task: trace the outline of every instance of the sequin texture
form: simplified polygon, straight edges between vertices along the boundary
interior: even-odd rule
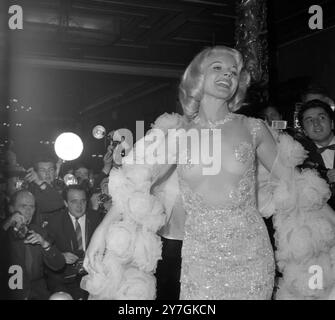
[[[236,160],[240,162],[245,163],[253,156],[253,149],[249,142],[241,142],[235,149],[235,154]]]
[[[248,163],[248,167],[235,189],[230,192],[229,200],[224,205],[216,206],[208,204],[200,194],[191,189],[183,177],[185,167],[178,170],[183,203],[187,216],[185,227],[185,235],[182,251],[181,300],[197,300],[264,299],[271,299],[274,283],[274,257],[266,227],[262,218],[256,208],[255,187],[255,146],[242,142],[235,150],[236,161]],[[258,130],[256,129],[250,133],[255,136]]]

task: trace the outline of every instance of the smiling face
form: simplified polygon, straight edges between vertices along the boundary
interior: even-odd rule
[[[213,55],[207,58],[204,64],[204,95],[208,95],[220,99],[228,100],[233,97],[238,85],[239,77],[239,72],[237,62],[235,58],[231,53],[227,52],[222,52]]]
[[[303,115],[303,126],[305,134],[312,140],[317,143],[321,145],[328,145],[334,136],[332,130],[332,121],[327,113],[324,109],[320,107],[315,107],[317,108],[312,108],[305,111]]]

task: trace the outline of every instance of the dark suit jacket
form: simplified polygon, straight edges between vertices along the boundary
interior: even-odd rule
[[[37,208],[40,214],[43,218],[48,216],[53,213],[57,213],[65,207],[63,199],[60,193],[54,187],[47,184],[45,189],[43,190],[38,186],[34,183],[31,183],[28,191],[31,191],[35,197],[36,203]]]
[[[107,177],[110,177],[104,172],[102,171],[95,177],[94,182],[93,192],[97,192],[97,190],[100,190],[100,185],[103,179]]]
[[[57,248],[63,253],[70,252],[82,258],[83,258],[83,253],[78,250],[77,238],[73,224],[67,210],[64,210],[59,213],[50,217],[46,228],[50,237]],[[52,292],[58,291],[65,284],[70,284],[78,281],[78,273],[75,266],[66,264],[62,269],[56,272],[48,269],[48,286]],[[86,248],[95,230],[101,221],[101,216],[95,211],[89,209],[86,213],[86,223],[85,229]]]
[[[13,230],[11,228],[5,231],[1,228],[1,253],[2,277],[3,281],[0,286],[6,286],[1,288],[4,299],[13,299],[17,300],[30,299],[36,299],[40,300],[49,298],[50,294],[48,290],[44,276],[45,267],[47,266],[50,270],[59,270],[65,266],[65,259],[59,250],[54,245],[47,251],[45,250],[39,245],[24,244],[23,240],[17,239],[14,236]],[[11,277],[18,274],[17,272],[9,274],[9,266],[17,265],[22,268],[22,276],[23,284],[22,289],[11,290],[9,287],[8,282]],[[47,239],[47,235],[46,232],[36,225],[30,224],[28,228],[38,233],[43,237]]]
[[[327,175],[327,169],[323,160],[322,156],[317,151],[317,147],[313,141],[309,139],[305,138],[303,139],[297,139],[309,153],[308,152],[308,157],[300,167],[303,168],[314,168],[319,172],[320,176],[324,179],[329,183],[329,181]],[[335,209],[335,194],[333,189],[332,191],[332,195],[330,199],[329,198],[328,203],[332,208],[334,211]]]

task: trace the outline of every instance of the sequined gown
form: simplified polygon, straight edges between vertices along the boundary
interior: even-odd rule
[[[178,173],[183,202],[187,215],[182,253],[181,292],[181,299],[205,300],[236,299],[271,299],[274,283],[274,262],[273,253],[266,227],[261,216],[256,207],[255,182],[255,159],[259,128],[260,124],[259,120],[238,115],[233,115],[229,121],[216,128],[222,129],[221,150],[222,167],[218,175],[204,176],[202,172],[203,165],[188,163],[178,165]]]

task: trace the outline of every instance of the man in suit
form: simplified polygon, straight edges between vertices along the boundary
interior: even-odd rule
[[[329,183],[332,195],[328,202],[328,203],[335,211],[335,163],[334,159],[335,155],[335,139],[333,131],[334,116],[331,107],[326,103],[320,100],[311,100],[302,105],[298,115],[298,119],[301,126],[306,137],[305,139],[299,139],[299,141],[309,153],[307,158],[301,167],[304,168],[313,168],[317,169],[321,176],[323,178]]]
[[[48,241],[47,232],[37,225],[31,222],[35,211],[35,200],[33,195],[27,190],[19,190],[12,195],[10,202],[9,209],[11,216],[4,222],[0,231],[1,243],[1,276],[2,282],[0,288],[4,299],[27,300],[41,300],[48,299],[51,293],[48,291],[44,275],[46,265],[51,270],[60,270],[65,264],[65,259],[59,250]],[[12,271],[9,270],[14,267]]]
[[[68,293],[75,299],[87,299],[88,293],[80,288],[80,281],[85,272],[82,266],[85,251],[95,230],[101,221],[100,215],[96,212],[91,210],[87,210],[87,196],[85,191],[81,186],[75,185],[70,185],[63,191],[64,202],[67,209],[51,217],[48,222],[47,229],[51,239],[53,240],[56,246],[62,253],[65,259],[66,263],[65,267],[61,270],[57,272],[48,269],[48,285],[51,292],[63,291]]]

